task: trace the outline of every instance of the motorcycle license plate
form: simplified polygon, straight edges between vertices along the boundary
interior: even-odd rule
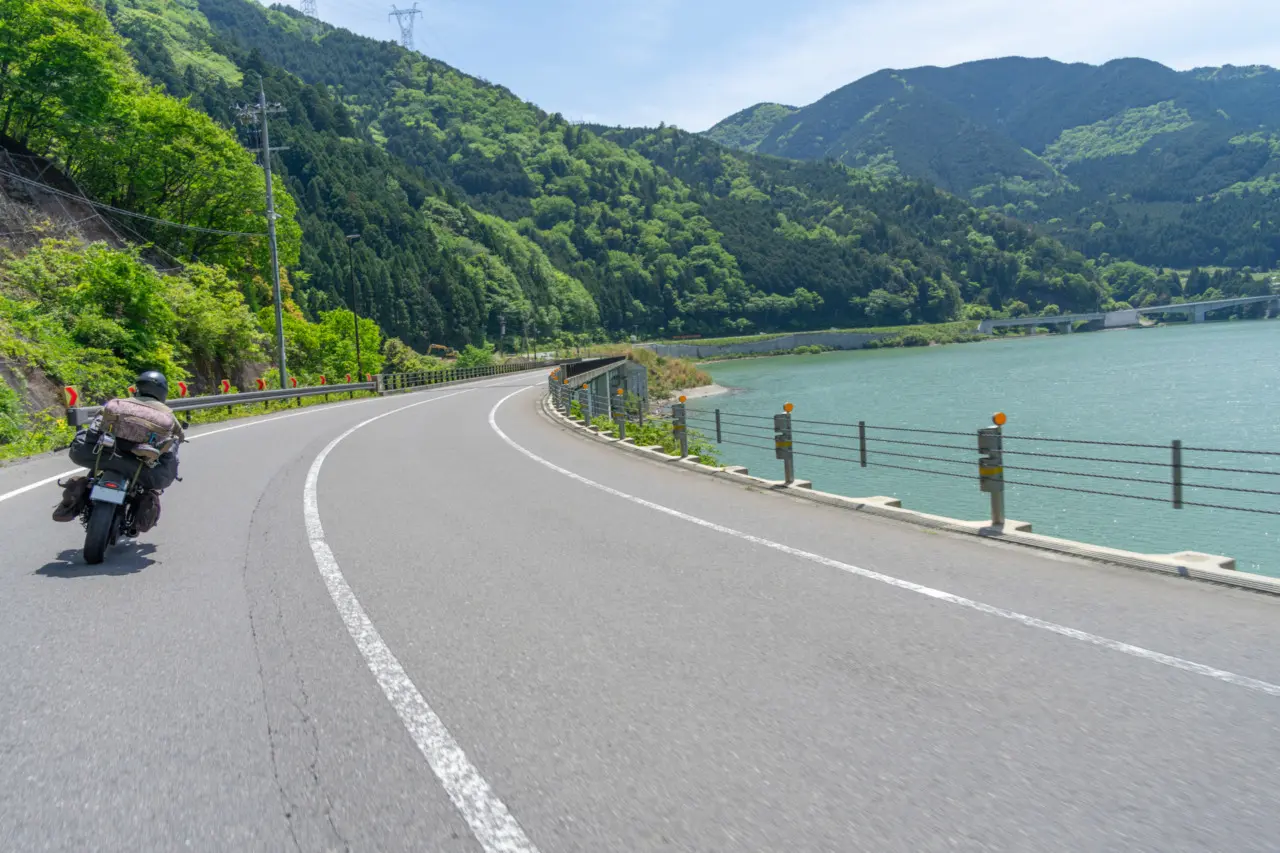
[[[91,500],[104,502],[116,505],[122,505],[125,501],[127,493],[124,489],[113,489],[103,485],[95,485],[92,489],[90,495]]]

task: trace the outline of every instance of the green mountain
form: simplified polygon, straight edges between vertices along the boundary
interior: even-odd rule
[[[1158,266],[1212,265],[1274,267],[1280,259],[1280,238],[1272,224],[1280,220],[1280,74],[1267,66],[1208,68],[1180,73],[1145,59],[1123,59],[1099,66],[1007,57],[944,68],[928,67],[875,73],[798,110],[763,104],[728,118],[706,133],[710,139],[755,152],[806,160],[834,160],[884,175],[923,178],[978,204],[1032,222],[1090,256],[1108,254]]]
[[[1099,264],[999,213],[980,210],[926,183],[828,163],[807,163],[743,153],[677,129],[614,129],[574,125],[497,87],[424,56],[248,0],[109,0],[100,9],[90,0],[0,0],[20,22],[10,78],[0,79],[0,103],[13,120],[0,133],[45,154],[90,194],[121,208],[213,230],[193,233],[152,220],[131,220],[128,233],[177,265],[209,264],[238,285],[247,311],[259,318],[269,305],[264,243],[262,230],[263,177],[246,148],[256,145],[256,125],[241,120],[261,88],[278,108],[272,122],[276,182],[289,301],[291,363],[341,375],[344,358],[332,355],[335,310],[344,308],[354,273],[362,309],[385,334],[416,347],[496,343],[505,324],[508,351],[528,322],[537,337],[740,332],[945,321],[967,314],[1094,308],[1114,300],[1184,297],[1183,282]]]
[[[774,127],[796,112],[798,108],[772,103],[761,103],[740,112],[718,124],[709,134],[718,142],[729,147],[749,151],[756,151],[761,143],[767,138]]]
[[[496,337],[502,314],[518,332],[517,318],[535,310],[540,331],[603,329],[607,333],[711,333],[944,320],[957,317],[964,303],[1093,306],[1109,298],[1099,271],[1082,257],[1002,216],[985,214],[929,186],[830,165],[806,166],[739,153],[675,129],[625,131],[574,125],[490,84],[426,57],[310,20],[285,7],[264,8],[250,0],[118,0],[117,24],[146,74],[229,125],[233,102],[250,100],[259,77],[285,109],[274,127],[289,150],[278,157],[303,225],[299,305],[310,312],[341,301],[347,279],[341,233],[371,221],[395,201],[400,230],[395,240],[363,239],[356,275],[369,288],[367,267],[388,269],[368,295],[385,330],[412,343],[441,340],[439,331],[422,332],[422,319],[436,314],[400,304],[416,290],[395,272],[408,235],[435,240],[447,269],[423,275],[442,316],[444,342]],[[204,24],[179,32],[145,20],[148,4],[200,14]],[[462,264],[470,277],[472,300],[447,301],[449,264]],[[224,56],[236,72],[212,60]],[[559,282],[554,293],[541,282]]]

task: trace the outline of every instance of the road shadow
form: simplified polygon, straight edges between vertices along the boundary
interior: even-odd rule
[[[124,576],[138,573],[157,562],[149,557],[157,551],[154,544],[133,542],[120,544],[109,549],[102,564],[92,566],[85,563],[81,549],[68,549],[60,553],[56,559],[36,570],[35,574],[51,578],[70,579],[87,577]]]

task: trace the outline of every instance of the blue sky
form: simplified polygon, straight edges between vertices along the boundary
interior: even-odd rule
[[[424,13],[415,26],[418,49],[472,74],[506,86],[520,96],[572,119],[631,125],[655,125],[661,121],[698,131],[760,100],[804,105],[843,85],[881,68],[944,65],[1004,55],[1048,56],[1067,61],[1100,62],[1123,56],[1142,56],[1179,68],[1227,64],[1280,64],[1280,0],[733,0],[418,0]],[[392,39],[399,36],[384,0],[317,0],[321,19],[375,38]]]

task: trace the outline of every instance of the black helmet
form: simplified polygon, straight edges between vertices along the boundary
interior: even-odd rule
[[[150,397],[163,402],[167,399],[168,389],[168,382],[163,373],[153,370],[142,372],[137,378],[134,384],[138,391],[138,395]]]

